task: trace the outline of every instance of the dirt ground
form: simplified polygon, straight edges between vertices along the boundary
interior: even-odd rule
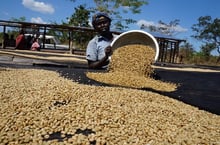
[[[215,114],[220,115],[220,91],[219,87],[220,81],[219,77],[220,75],[220,68],[218,67],[193,66],[175,65],[166,64],[160,65],[162,64],[158,64],[153,67],[155,67],[155,71],[159,76],[161,80],[166,81],[172,82],[180,84],[180,87],[174,92],[161,92],[146,88],[141,89],[143,90],[156,92],[181,101],[187,104],[197,107],[202,110],[206,110],[207,111]],[[0,51],[0,67],[19,68],[32,68],[50,70],[57,71],[63,76],[83,84],[96,85],[104,85],[108,86],[108,84],[102,84],[98,82],[88,79],[85,74],[88,71],[104,71],[102,70],[91,70],[87,69],[85,62],[81,63],[71,62],[66,60],[63,61],[59,60],[59,63],[57,60],[55,61],[50,60],[27,57],[18,56],[13,51],[13,54],[7,54]]]

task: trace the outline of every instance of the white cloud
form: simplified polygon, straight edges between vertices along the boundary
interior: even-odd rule
[[[128,6],[122,6],[123,10],[128,11],[130,10],[130,7]]]
[[[44,3],[45,2],[41,2],[34,0],[22,0],[22,4],[25,5],[23,6],[34,11],[40,12],[42,13],[46,13],[53,14],[55,10],[54,9],[52,5]]]
[[[41,23],[46,24],[46,22],[45,22],[39,17],[35,18],[31,18],[31,22],[34,23]]]
[[[189,30],[178,25],[172,29],[176,30],[174,31],[185,32]]]
[[[149,26],[155,25],[153,26],[157,25],[152,21],[140,20],[137,22],[137,25],[140,27],[143,25],[148,27]]]
[[[153,22],[153,21],[139,20],[137,23],[137,24],[139,27],[144,26],[146,27],[153,26],[157,28],[162,27],[167,28],[173,31],[178,32],[184,32],[189,31],[187,29],[182,27],[179,25],[178,25],[174,27],[169,27],[165,25],[162,25],[158,23]]]
[[[8,16],[9,16],[9,13],[4,11],[3,14],[3,15]]]

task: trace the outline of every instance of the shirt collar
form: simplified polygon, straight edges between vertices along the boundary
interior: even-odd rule
[[[112,41],[108,39],[107,38],[100,35],[96,36],[98,37],[98,42],[103,41]],[[113,40],[115,36],[113,33]]]
[[[98,35],[98,42],[105,40],[103,41],[108,41],[107,38],[104,37],[100,35]]]

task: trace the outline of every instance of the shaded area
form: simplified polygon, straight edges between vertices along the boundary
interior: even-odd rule
[[[49,134],[48,136],[46,135],[41,137],[43,137],[43,141],[59,140],[58,141],[58,142],[62,142],[65,140],[63,139],[68,139],[72,137],[74,135],[70,134],[63,134],[59,131],[60,132],[56,132]]]
[[[184,102],[199,108],[200,109],[204,110],[220,115],[220,92],[219,88],[220,80],[219,78],[220,72],[198,72],[178,71],[177,71],[157,69],[158,74],[160,74],[161,78],[161,80],[166,81],[168,81],[180,84],[180,86],[176,91],[172,92],[157,92],[159,93],[170,97]]]
[[[91,134],[96,134],[94,133],[96,132],[91,129],[87,129],[87,128],[83,130],[81,129],[77,129],[75,133],[76,134],[81,134],[87,136],[89,136]]]
[[[63,141],[68,139],[77,134],[81,134],[85,136],[87,136],[91,134],[95,134],[95,131],[85,128],[87,129],[81,130],[83,129],[77,129],[75,133],[76,134],[65,134],[60,131],[51,133],[52,134],[48,134],[43,136],[42,135],[43,141],[47,141],[56,140],[59,142],[63,142]],[[92,140],[94,141],[90,141],[90,145],[96,144],[96,140]]]

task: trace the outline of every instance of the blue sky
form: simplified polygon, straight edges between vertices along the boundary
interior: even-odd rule
[[[189,41],[195,48],[197,51],[200,44],[199,42],[190,37],[194,33],[190,30],[192,25],[198,23],[197,19],[201,16],[209,15],[213,18],[220,18],[220,0],[167,0],[148,0],[148,5],[142,6],[142,10],[140,14],[124,14],[123,18],[124,17],[129,17],[135,19],[139,23],[135,24],[129,25],[129,30],[136,29],[140,29],[140,24],[151,25],[149,24],[157,25],[158,21],[160,20],[167,23],[176,19],[180,19],[180,25],[175,30],[179,33],[174,37],[181,39],[185,39]],[[32,22],[47,23],[54,22],[61,23],[61,21],[66,21],[66,17],[70,17],[74,12],[74,8],[81,4],[85,3],[89,6],[93,6],[92,0],[76,0],[79,2],[74,3],[69,0],[2,0],[0,7],[0,20],[8,20],[12,18],[12,17],[17,18],[25,16],[27,22]]]

